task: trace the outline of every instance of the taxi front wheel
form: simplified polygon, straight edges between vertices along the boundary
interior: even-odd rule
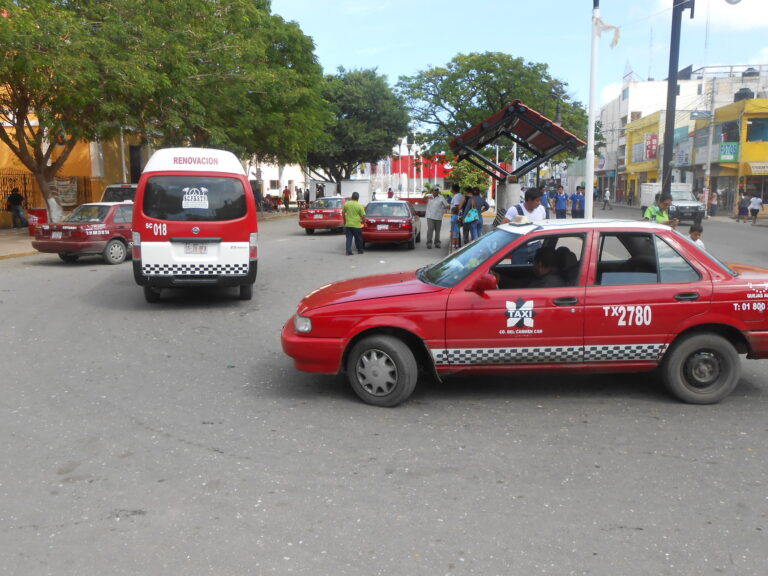
[[[414,355],[405,343],[394,337],[381,335],[368,337],[357,343],[350,352],[347,362],[347,372],[351,387],[362,400],[369,404],[382,407],[392,407],[400,404],[409,398],[415,387],[418,377],[418,368]]]
[[[673,344],[666,355],[661,368],[662,379],[670,392],[685,402],[695,404],[714,404],[725,398],[735,387],[740,377],[740,363],[738,353],[731,343],[723,337],[712,334],[698,334],[686,337]]]

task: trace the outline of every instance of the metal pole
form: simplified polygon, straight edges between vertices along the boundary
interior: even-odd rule
[[[673,152],[677,89],[681,19],[683,10],[690,8],[692,18],[694,9],[695,0],[674,0],[672,19],[667,95],[664,141],[662,165],[662,195],[669,195],[671,190],[671,179]]]
[[[593,195],[592,191],[594,183],[594,174],[596,105],[595,93],[596,75],[600,33],[597,27],[597,22],[599,18],[599,0],[593,0],[591,60],[590,73],[589,98],[588,121],[588,134],[587,149],[585,161],[585,185],[587,188],[585,196],[585,219],[592,219],[593,209]]]
[[[705,217],[709,217],[709,198],[711,194],[711,173],[712,151],[714,136],[715,114],[716,82],[716,77],[712,77],[712,90],[710,110],[710,120],[708,134],[708,138],[707,157],[705,167],[705,172],[703,192],[704,197]]]

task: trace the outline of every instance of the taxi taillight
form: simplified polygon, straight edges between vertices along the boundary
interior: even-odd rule
[[[253,260],[258,259],[258,243],[257,239],[258,233],[251,233],[249,237],[249,258]]]
[[[135,259],[141,259],[141,242],[140,233],[133,231],[132,234],[132,257]]]

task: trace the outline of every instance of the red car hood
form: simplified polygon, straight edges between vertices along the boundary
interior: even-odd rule
[[[340,281],[322,287],[307,295],[302,301],[299,307],[299,314],[305,310],[319,308],[331,305],[385,297],[402,296],[431,293],[443,290],[442,287],[429,285],[417,279],[415,271],[409,271],[363,277]]]

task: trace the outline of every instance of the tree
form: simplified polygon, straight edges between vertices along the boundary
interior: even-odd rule
[[[0,138],[34,176],[55,220],[60,212],[49,185],[78,142],[110,139],[124,127],[136,130],[155,146],[182,145],[216,146],[241,154],[252,153],[286,162],[303,161],[314,140],[322,139],[328,112],[320,92],[323,72],[315,59],[312,42],[297,26],[271,14],[267,0],[18,0],[0,14],[0,45],[4,55],[0,62]]]
[[[444,67],[432,67],[413,76],[400,78],[396,89],[405,99],[415,124],[426,129],[426,137],[434,149],[445,149],[450,140],[514,100],[518,99],[554,120],[559,102],[562,126],[577,135],[586,133],[587,123],[586,113],[581,103],[570,101],[566,84],[552,77],[546,64],[528,62],[504,53],[487,52],[483,53],[458,54]],[[510,141],[498,140],[497,144],[504,145]]]
[[[551,76],[547,64],[526,62],[521,58],[498,52],[458,54],[445,67],[432,67],[413,76],[400,78],[396,89],[405,99],[415,124],[424,129],[426,142],[431,144],[431,150],[446,149],[449,141],[475,124],[482,121],[517,98],[551,119],[556,119],[558,104],[560,109],[561,126],[577,135],[587,134],[587,115],[581,103],[570,100],[565,83]],[[498,139],[494,143],[500,146],[501,157],[511,157],[512,142],[508,139]],[[497,199],[502,207],[506,207],[506,199],[502,193]],[[519,146],[517,154],[525,162],[525,150]],[[564,160],[571,153],[562,153],[559,157]],[[488,157],[491,151],[482,151]]]
[[[458,184],[462,190],[468,187],[478,187],[483,191],[487,190],[490,185],[490,177],[475,166],[468,162],[457,162],[455,157],[451,164],[452,168],[449,179],[453,183]]]
[[[328,130],[329,138],[317,146],[308,156],[308,164],[310,168],[323,171],[335,182],[348,179],[359,166],[366,162],[375,162],[391,153],[393,145],[408,131],[409,117],[402,99],[394,93],[387,83],[386,78],[372,69],[347,71],[340,67],[337,74],[325,76],[323,94],[331,106],[334,119]]]

